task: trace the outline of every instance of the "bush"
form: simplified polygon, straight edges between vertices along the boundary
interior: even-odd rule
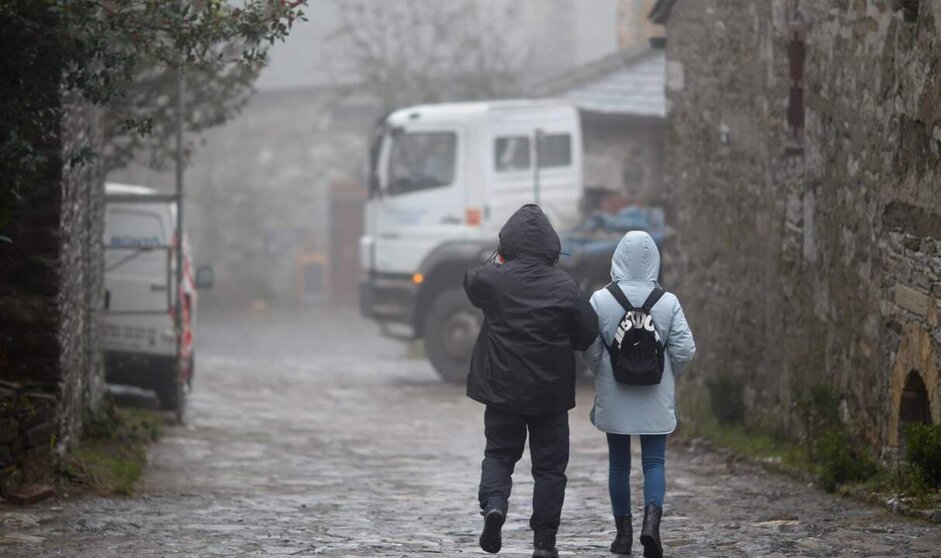
[[[795,405],[797,413],[804,435],[811,443],[808,447],[813,450],[818,436],[825,434],[831,430],[838,428],[840,424],[838,412],[840,396],[828,383],[813,383],[808,385],[800,384],[795,388]]]
[[[941,425],[935,425],[916,423],[908,427],[906,433],[907,448],[906,459],[916,470],[924,481],[931,487],[936,488],[941,487]]]
[[[838,485],[854,482],[860,482],[868,480],[878,473],[878,468],[870,456],[856,446],[845,431],[835,428],[827,431],[817,438],[814,448],[823,486],[828,491],[834,491]]]
[[[706,382],[713,413],[720,425],[735,425],[743,423],[745,415],[744,392],[744,382],[730,375],[722,375]]]

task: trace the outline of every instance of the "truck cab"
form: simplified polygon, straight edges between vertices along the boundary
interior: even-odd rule
[[[496,248],[499,229],[522,204],[538,203],[557,230],[569,229],[579,221],[579,203],[582,196],[582,146],[578,110],[563,101],[521,100],[417,106],[392,112],[379,123],[370,152],[369,197],[366,204],[365,232],[360,242],[360,259],[364,275],[359,289],[362,314],[381,323],[389,333],[410,339],[423,338],[427,355],[438,372],[449,381],[461,381],[466,377],[470,355],[481,324],[481,314],[468,303],[460,285],[466,270],[487,260]]]

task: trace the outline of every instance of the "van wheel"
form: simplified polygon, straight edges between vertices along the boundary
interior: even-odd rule
[[[160,400],[161,409],[165,411],[173,411],[178,422],[182,422],[185,406],[185,387],[179,376],[179,371],[176,367],[172,367],[165,372],[159,383],[155,386],[155,390]]]
[[[449,382],[458,383],[466,381],[474,345],[482,324],[482,313],[471,304],[461,289],[450,289],[439,294],[424,319],[423,328],[426,353],[433,366],[443,379]]]

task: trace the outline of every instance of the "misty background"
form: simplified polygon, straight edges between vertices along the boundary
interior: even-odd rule
[[[189,138],[191,154],[185,177],[186,206],[185,224],[197,264],[212,264],[216,273],[216,286],[202,299],[205,304],[264,305],[323,301],[354,302],[358,269],[357,240],[361,233],[368,143],[378,118],[394,108],[427,102],[526,97],[567,97],[582,109],[586,152],[585,184],[620,191],[646,202],[658,196],[662,171],[663,54],[650,48],[649,39],[659,31],[646,19],[654,0],[482,0],[381,2],[364,0],[310,0],[306,21],[299,21],[285,43],[276,44],[243,113],[226,124]],[[156,167],[145,152],[127,166],[109,173],[109,182],[144,185],[171,193],[174,184],[172,162]]]

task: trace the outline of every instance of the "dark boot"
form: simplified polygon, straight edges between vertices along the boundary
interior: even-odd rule
[[[481,549],[489,553],[498,553],[502,547],[502,534],[501,530],[505,520],[505,515],[500,509],[491,509],[484,513],[484,527],[479,542]]]
[[[663,558],[663,552],[659,529],[662,516],[662,508],[651,502],[646,505],[644,509],[644,518],[642,531],[640,541],[644,548],[644,558]]]
[[[622,517],[615,517],[615,521],[617,530],[617,535],[610,547],[610,552],[614,554],[625,555],[630,555],[632,548],[632,539],[633,535],[632,528],[632,516],[624,516]]]
[[[533,558],[558,558],[559,555],[555,545],[556,541],[556,532],[544,532],[542,533],[536,533],[534,539],[534,549]]]

